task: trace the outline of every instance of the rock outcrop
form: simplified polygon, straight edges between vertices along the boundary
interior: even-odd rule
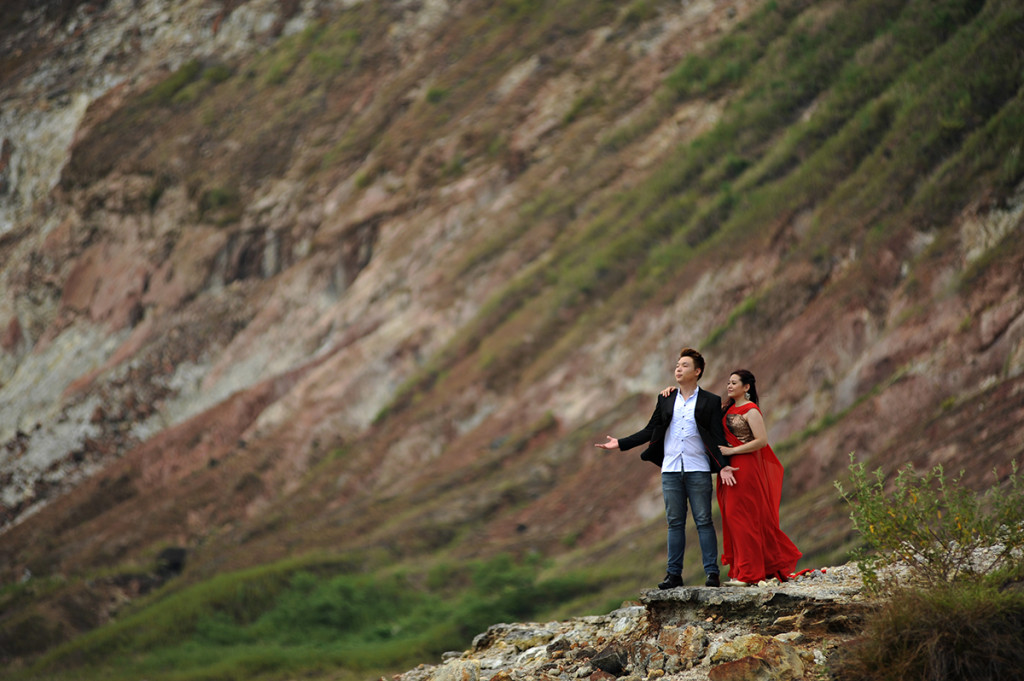
[[[441,664],[425,665],[394,677],[392,681],[609,681],[615,678],[630,681],[665,679],[672,681],[786,681],[820,677],[834,651],[859,633],[872,602],[863,595],[861,582],[855,566],[846,565],[809,572],[789,582],[746,587],[687,587],[643,592],[638,603],[628,604],[604,616],[581,617],[561,622],[497,624],[475,638],[471,650],[444,654]]]

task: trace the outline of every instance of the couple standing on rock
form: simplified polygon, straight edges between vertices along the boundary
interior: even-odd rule
[[[605,450],[626,450],[645,444],[649,446],[639,457],[660,467],[668,528],[666,578],[658,585],[662,590],[681,586],[687,507],[688,501],[696,525],[706,579],[705,586],[720,587],[716,533],[712,517],[712,473],[718,474],[717,497],[722,518],[723,546],[722,563],[730,566],[728,586],[744,586],[775,577],[784,582],[793,571],[802,554],[778,525],[783,469],[767,441],[767,432],[758,404],[754,375],[743,368],[731,373],[727,387],[728,400],[723,408],[720,396],[697,387],[706,365],[703,357],[696,349],[682,348],[675,369],[676,387],[666,388],[660,395],[647,427],[621,440],[608,436],[606,442],[594,445]]]

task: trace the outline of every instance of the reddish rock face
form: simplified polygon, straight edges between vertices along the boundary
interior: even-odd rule
[[[20,346],[24,338],[19,320],[14,316],[6,325],[0,337],[0,348],[8,352],[12,352]]]
[[[90,321],[108,326],[114,332],[138,322],[141,317],[142,298],[148,284],[150,263],[131,250],[108,244],[102,244],[88,249],[75,263],[65,283],[61,299],[61,306],[66,310],[85,314]]]

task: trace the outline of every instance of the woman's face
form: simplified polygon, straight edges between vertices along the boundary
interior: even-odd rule
[[[747,392],[748,386],[742,383],[742,382],[737,374],[731,374],[727,386],[727,396],[736,401],[743,399],[745,393]]]

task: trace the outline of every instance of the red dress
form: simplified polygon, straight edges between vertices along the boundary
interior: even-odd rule
[[[717,496],[722,518],[723,536],[722,564],[730,565],[729,578],[753,584],[767,578],[778,577],[784,581],[793,573],[802,554],[779,526],[779,510],[783,477],[783,468],[771,448],[766,445],[758,451],[731,455],[731,465],[740,470],[734,471],[736,482],[734,486],[726,486],[719,480],[717,487]],[[746,412],[759,407],[751,401],[741,406],[731,406],[723,418],[724,431],[729,446],[735,447],[755,439],[745,417]]]

